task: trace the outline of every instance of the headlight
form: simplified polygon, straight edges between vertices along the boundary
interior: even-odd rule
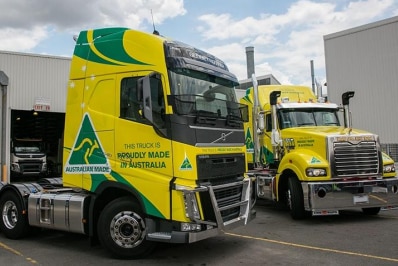
[[[20,168],[18,164],[14,163],[12,163],[11,166],[11,170],[16,172],[20,172]]]
[[[389,165],[384,165],[383,168],[383,173],[391,173],[395,172],[395,165],[393,164],[387,164]]]
[[[184,195],[185,205],[186,217],[192,219],[190,220],[200,219],[200,215],[198,206],[196,198],[196,194],[193,192],[185,192]]]
[[[186,217],[192,220],[199,220],[200,218],[200,213],[198,204],[196,196],[198,191],[199,192],[208,190],[205,188],[198,188],[192,189],[192,188],[179,185],[176,185],[175,188],[176,191],[179,191],[183,193],[186,216]]]
[[[306,175],[309,177],[315,177],[326,176],[327,174],[325,169],[321,168],[307,168],[306,171]]]

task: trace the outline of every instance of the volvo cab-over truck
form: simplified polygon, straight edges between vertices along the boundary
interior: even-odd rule
[[[255,180],[256,198],[274,201],[276,206],[289,207],[292,219],[301,219],[311,215],[337,215],[341,210],[352,209],[363,210],[364,213],[374,215],[382,209],[390,209],[398,207],[398,181],[393,160],[382,152],[378,136],[362,130],[352,128],[351,116],[349,109],[349,99],[355,95],[353,91],[342,94],[342,106],[317,99],[310,88],[302,86],[280,85],[270,85],[258,86],[257,81],[253,75],[253,87],[248,89],[240,102],[249,105],[249,122],[245,124],[247,150],[250,174]]]
[[[17,180],[23,180],[27,177],[36,177],[36,179],[46,176],[47,172],[47,161],[44,146],[42,139],[21,139],[15,138],[11,143],[11,157],[10,164],[11,176]]]
[[[0,229],[6,237],[14,239],[23,237],[33,227],[54,229],[89,235],[92,240],[97,239],[111,255],[121,258],[136,258],[148,254],[156,242],[191,243],[215,236],[226,230],[245,225],[256,215],[251,206],[251,180],[246,174],[246,164],[243,121],[247,119],[247,107],[237,102],[234,90],[238,83],[236,78],[221,60],[205,52],[179,42],[173,41],[156,34],[149,34],[125,28],[107,28],[82,31],[76,40],[75,50],[72,58],[68,86],[64,135],[62,179],[48,178],[36,183],[2,183],[0,191]]]

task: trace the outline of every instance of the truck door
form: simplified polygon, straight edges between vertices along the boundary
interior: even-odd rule
[[[118,75],[118,81],[120,85],[119,117],[115,123],[115,155],[116,169],[118,176],[126,182],[149,201],[146,207],[150,206],[160,212],[162,217],[168,216],[170,212],[169,206],[170,199],[169,182],[173,176],[173,166],[171,144],[171,140],[167,136],[166,132],[165,109],[165,94],[164,77],[158,73],[150,74],[148,72],[140,73],[133,72],[135,74],[124,74]],[[155,211],[154,215],[161,215]],[[150,211],[149,207],[146,211]]]

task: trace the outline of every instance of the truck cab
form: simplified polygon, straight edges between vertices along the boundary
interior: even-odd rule
[[[8,238],[19,238],[26,234],[31,226],[55,229],[85,234],[98,241],[112,256],[120,258],[137,258],[149,254],[157,242],[180,243],[191,243],[221,234],[225,231],[245,225],[255,217],[255,211],[252,207],[252,180],[246,173],[245,141],[243,124],[247,119],[247,107],[237,101],[234,91],[239,84],[236,77],[220,59],[204,51],[157,34],[150,34],[127,28],[105,28],[81,31],[77,38],[71,65],[67,92],[63,150],[62,180],[48,178],[35,184],[8,184],[0,189],[0,207],[2,214],[0,229]]]
[[[353,90],[342,94],[342,106],[321,99],[317,99],[309,87],[289,85],[269,85],[257,86],[255,80],[252,87],[240,101],[249,105],[251,109],[249,122],[245,124],[246,143],[250,173],[256,180],[256,194],[258,198],[268,199],[287,206],[294,220],[304,218],[308,215],[334,215],[345,209],[360,209],[369,214],[377,214],[381,208],[396,208],[398,204],[398,180],[396,176],[394,161],[386,154],[382,152],[379,137],[375,134],[352,127],[349,101],[354,95]]]
[[[42,177],[46,175],[47,171],[47,166],[46,155],[43,141],[40,139],[21,139],[17,138],[12,140],[11,145],[11,177],[16,180],[12,181],[20,181],[25,178],[34,177]]]

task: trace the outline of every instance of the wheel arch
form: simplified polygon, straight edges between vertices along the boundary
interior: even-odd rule
[[[146,213],[145,206],[141,197],[137,191],[123,184],[115,182],[110,181],[108,182],[103,182],[97,189],[90,202],[89,213],[89,236],[96,236],[97,228],[97,222],[102,211],[107,204],[115,199],[128,196],[132,198],[132,200],[137,202],[144,213]]]
[[[301,181],[305,179],[305,169],[308,165],[304,158],[304,154],[299,153],[295,152],[291,152],[283,157],[278,167],[278,173],[276,178],[277,180],[277,193],[276,197],[279,202],[281,195],[283,196],[287,190],[288,184],[288,177],[294,177]]]
[[[285,200],[284,197],[288,189],[288,179],[292,177],[299,179],[296,173],[291,169],[286,169],[281,173],[279,175],[277,186],[277,199],[278,203],[280,200]]]
[[[31,193],[41,192],[42,188],[39,184],[33,183],[25,183],[27,184],[21,183],[17,183],[19,184],[7,184],[2,187],[0,191],[0,199],[2,198],[4,194],[10,191],[16,194],[18,197],[20,201],[21,205],[25,209],[23,210],[27,215],[28,203],[27,205],[28,197]]]

